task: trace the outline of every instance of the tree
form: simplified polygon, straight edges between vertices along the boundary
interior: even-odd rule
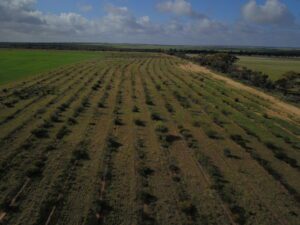
[[[292,89],[300,90],[300,73],[295,72],[293,71],[289,71],[284,74],[281,79],[280,79],[275,82],[275,86],[279,89],[285,90]]]

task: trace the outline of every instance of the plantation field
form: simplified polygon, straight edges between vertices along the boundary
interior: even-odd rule
[[[0,49],[0,85],[6,83],[26,78],[30,76],[36,75],[64,65],[69,64],[75,63],[83,60],[87,60],[93,58],[97,58],[101,57],[101,53],[78,51],[77,52],[67,51],[31,50],[8,50]]]
[[[156,224],[167,225],[191,224],[246,225],[261,224],[298,225],[300,217],[300,182],[299,175],[300,145],[300,113],[298,108],[288,105],[262,93],[217,75],[199,66],[193,65],[181,59],[161,54],[147,53],[103,53],[102,58],[94,59],[55,69],[42,76],[33,77],[24,82],[0,86],[0,224],[11,225],[76,225],[115,224],[132,225]]]
[[[269,75],[270,79],[275,80],[273,81],[280,79],[281,76],[285,73],[289,71],[291,71],[300,72],[300,59],[296,58],[292,59],[293,58],[281,58],[265,57],[243,56],[239,56],[238,59],[239,57],[238,65],[243,66],[255,71],[259,71]]]

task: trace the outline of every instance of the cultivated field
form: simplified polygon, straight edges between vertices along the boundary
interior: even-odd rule
[[[40,73],[52,70],[52,69],[69,64],[75,63],[80,61],[95,58],[100,58],[103,54],[98,52],[97,53],[84,51],[59,51],[51,50],[53,51],[45,50],[10,50],[0,49],[0,85],[13,81],[22,79],[28,77],[37,75]]]
[[[243,66],[255,71],[259,71],[269,75],[270,79],[275,81],[276,80],[280,79],[283,74],[290,71],[300,72],[300,59],[298,58],[283,58],[267,57],[245,56],[238,56],[239,60],[237,64]]]
[[[103,57],[63,67],[25,81],[0,87],[0,224],[19,225],[93,225],[97,224],[122,225],[219,224],[278,225],[299,224],[300,216],[300,181],[299,177],[300,143],[300,113],[298,108],[288,105],[257,91],[174,57],[161,54],[145,53],[103,53]]]

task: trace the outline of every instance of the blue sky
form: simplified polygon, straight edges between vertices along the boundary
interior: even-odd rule
[[[0,41],[50,41],[55,42],[66,41],[136,43],[169,44],[214,45],[234,45],[300,47],[300,0],[294,0],[164,0],[53,0],[0,0]]]

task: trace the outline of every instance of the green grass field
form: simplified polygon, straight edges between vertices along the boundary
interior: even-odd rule
[[[300,59],[289,59],[265,57],[259,57],[243,56],[239,56],[239,59],[238,64],[240,65],[256,71],[260,71],[269,75],[272,80],[276,80],[280,78],[285,72],[290,71],[300,72]]]
[[[87,60],[93,58],[100,57],[104,54],[97,52],[75,51],[65,51],[33,50],[0,50],[0,85],[14,81],[26,78],[30,76],[38,75],[40,73],[46,72],[64,65],[75,63],[83,60]]]

